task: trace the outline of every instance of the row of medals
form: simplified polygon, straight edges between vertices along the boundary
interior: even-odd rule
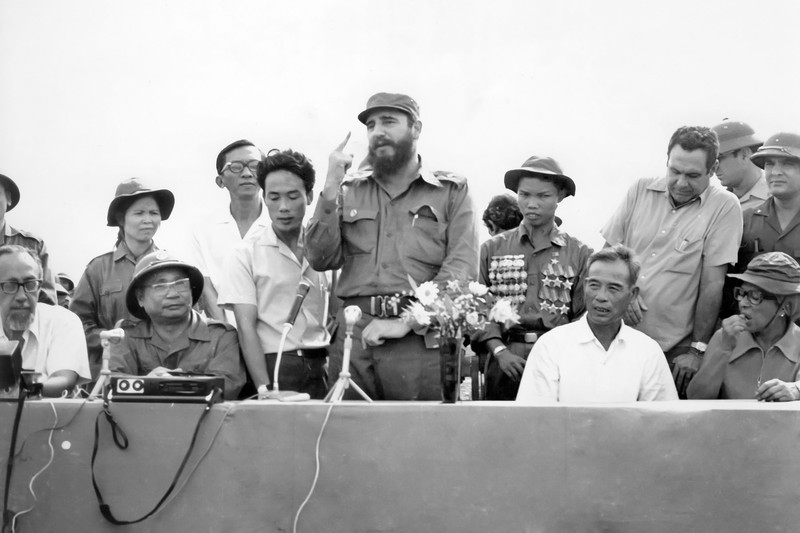
[[[489,267],[489,290],[498,297],[504,297],[509,299],[515,304],[520,305],[526,301],[528,286],[527,281],[528,273],[523,254],[513,255],[492,256]],[[538,296],[540,301],[540,307],[543,311],[565,315],[569,313],[571,298],[572,280],[575,276],[575,270],[570,266],[564,267],[558,260],[558,252],[554,251],[549,263],[541,272],[542,280]]]

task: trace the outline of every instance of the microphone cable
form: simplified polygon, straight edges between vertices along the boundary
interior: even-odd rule
[[[314,492],[318,481],[321,466],[320,459],[320,445],[322,436],[327,425],[333,408],[336,402],[331,402],[327,411],[316,441],[315,450],[315,472],[312,484],[305,498],[298,508],[293,521],[292,532],[297,533],[297,527],[300,515],[302,511],[310,499]]]

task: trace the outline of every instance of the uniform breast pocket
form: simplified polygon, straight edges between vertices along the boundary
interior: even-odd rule
[[[100,294],[100,306],[98,320],[99,325],[103,327],[113,327],[114,322],[122,316],[118,316],[118,310],[123,310],[125,295],[123,292],[123,285],[121,280],[117,279],[107,280],[101,285]]]
[[[431,205],[421,205],[411,209],[409,213],[411,227],[405,236],[406,252],[409,258],[424,263],[437,266],[441,265],[445,257],[446,247],[446,225],[443,213]]]
[[[703,242],[702,234],[696,233],[687,233],[677,239],[666,270],[678,273],[687,274],[693,274],[700,268],[701,262]]]
[[[378,211],[374,210],[353,208],[343,210],[343,223],[342,228],[345,255],[357,255],[371,252],[375,248],[377,240]]]

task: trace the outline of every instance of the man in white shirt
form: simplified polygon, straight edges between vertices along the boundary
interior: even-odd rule
[[[81,322],[77,315],[61,307],[37,302],[42,288],[43,267],[33,251],[19,245],[2,245],[0,249],[0,314],[2,325],[0,340],[17,340],[21,345],[12,356],[13,382],[17,382],[19,372],[24,369],[39,373],[44,396],[57,397],[80,382],[89,381],[91,377],[85,339]]]
[[[658,343],[643,333],[624,325],[622,318],[630,302],[639,293],[636,284],[640,267],[631,250],[621,245],[597,251],[589,257],[584,291],[587,313],[577,321],[560,326],[544,334],[533,347],[524,370],[517,398],[518,402],[554,401],[576,403],[597,403],[665,400],[677,400],[678,396],[668,365]]]
[[[243,139],[234,142],[222,149],[216,160],[217,175],[215,181],[219,188],[227,190],[230,198],[229,209],[225,212],[214,215],[196,225],[193,231],[191,242],[191,263],[198,267],[204,275],[204,288],[200,306],[209,317],[236,325],[231,311],[225,312],[218,307],[217,300],[221,285],[226,281],[223,272],[224,259],[245,239],[259,235],[269,226],[269,220],[260,195],[260,190],[256,177],[258,166],[263,157],[262,153],[252,142]]]
[[[246,240],[232,252],[225,264],[225,282],[219,294],[219,305],[234,312],[242,351],[252,380],[261,398],[268,397],[267,387],[272,381],[282,332],[301,280],[308,281],[310,287],[294,326],[289,332],[284,346],[278,379],[280,389],[307,393],[314,399],[324,398],[327,390],[325,367],[330,336],[326,327],[330,289],[326,274],[310,269],[303,250],[303,221],[307,206],[311,203],[315,173],[310,161],[302,154],[291,150],[279,151],[269,152],[259,172],[258,181],[264,192],[264,200],[271,223],[259,236]]]

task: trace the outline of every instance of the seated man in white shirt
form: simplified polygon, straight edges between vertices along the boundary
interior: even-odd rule
[[[17,245],[2,245],[0,249],[0,316],[2,320],[1,340],[17,340],[21,345],[21,350],[17,349],[11,359],[15,384],[22,369],[31,370],[40,374],[44,396],[57,397],[80,382],[90,381],[90,372],[86,344],[82,325],[77,315],[61,307],[38,302],[42,284],[43,268],[37,255],[27,248]]]
[[[637,281],[640,265],[635,259],[631,250],[621,245],[597,251],[589,257],[584,287],[586,314],[575,322],[560,326],[544,334],[532,349],[520,383],[517,401],[530,403],[553,401],[576,403],[593,403],[668,400],[678,400],[678,395],[666,359],[658,344],[648,336],[623,324],[622,318],[630,302],[638,293]]]

